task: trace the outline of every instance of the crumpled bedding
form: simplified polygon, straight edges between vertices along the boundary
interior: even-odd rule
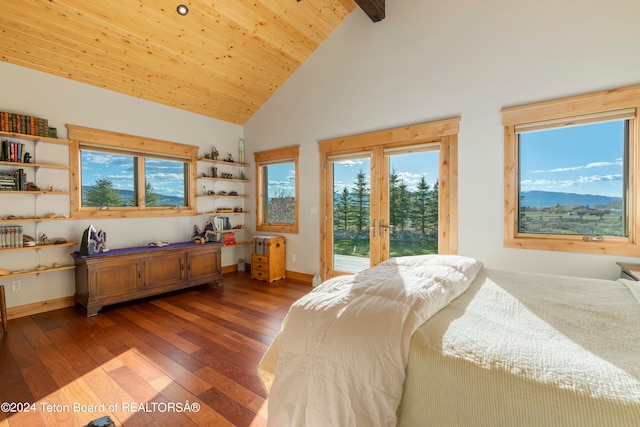
[[[482,267],[482,263],[472,258],[452,255],[427,255],[395,258],[356,275],[340,276],[327,281],[293,304],[283,322],[282,329],[260,363],[258,372],[268,395],[269,426],[395,426],[397,422],[396,412],[401,399],[411,336],[417,328],[466,290]]]

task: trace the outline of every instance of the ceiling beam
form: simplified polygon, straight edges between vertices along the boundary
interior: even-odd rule
[[[364,11],[371,19],[374,23],[380,21],[385,18],[385,0],[355,0],[356,2]]]

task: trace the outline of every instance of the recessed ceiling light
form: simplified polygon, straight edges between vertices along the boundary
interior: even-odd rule
[[[177,6],[177,13],[182,16],[184,16],[188,14],[189,12],[189,10],[187,6],[183,4],[181,4]]]

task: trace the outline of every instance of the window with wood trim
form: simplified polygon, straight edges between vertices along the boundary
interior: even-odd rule
[[[109,218],[195,215],[195,179],[197,147],[188,145],[68,125],[69,137],[71,141],[70,162],[73,171],[72,178],[71,215],[75,218]]]
[[[298,233],[298,165],[299,145],[291,146],[254,153],[256,166],[257,188],[257,214],[256,229],[260,231],[289,233]]]
[[[640,105],[640,86],[503,109],[502,113],[505,135],[505,246],[515,248],[626,255],[637,255],[640,248],[638,243],[640,219],[638,191],[638,157],[637,116]]]

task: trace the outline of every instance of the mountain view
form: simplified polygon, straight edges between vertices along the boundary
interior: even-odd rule
[[[542,191],[525,191],[521,193],[520,207],[542,207],[567,206],[612,207],[612,205],[619,205],[621,198],[617,197],[611,197],[602,195],[582,194],[560,192]]]
[[[184,201],[183,197],[170,196],[157,193],[152,193],[157,197],[158,201],[158,206],[184,206]],[[115,189],[121,199],[128,202],[134,199],[135,196],[133,191],[129,190]],[[82,186],[83,194],[86,194],[87,190],[91,189],[91,186]]]

